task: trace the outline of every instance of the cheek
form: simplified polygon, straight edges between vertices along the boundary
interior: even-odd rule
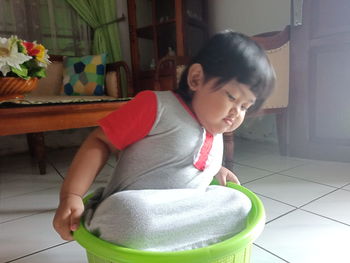
[[[216,102],[209,105],[208,103],[207,112],[208,110],[208,115],[212,117],[212,119],[216,121],[220,121],[228,115],[230,110],[230,107],[226,107],[228,106],[223,102],[220,103]]]
[[[209,96],[201,101],[200,100],[200,105],[197,105],[197,108],[199,108],[200,113],[209,120],[211,119],[215,119],[226,115],[226,107],[222,101],[216,97],[214,96]]]
[[[238,128],[243,122],[245,117],[245,114],[241,114],[236,120],[236,122],[232,125],[232,129],[234,130]]]
[[[207,104],[212,110],[214,112],[218,115],[223,115],[224,118],[229,112],[232,106],[232,105],[228,100],[222,99],[222,97],[221,96],[217,96],[217,98],[210,100]]]

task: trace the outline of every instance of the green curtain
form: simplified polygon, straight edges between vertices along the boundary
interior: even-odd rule
[[[116,61],[121,60],[121,53],[118,28],[116,23],[117,17],[117,9],[115,0],[66,0],[78,13],[94,30],[93,45],[93,50],[94,54],[102,53],[107,52],[109,57],[108,62],[112,62]]]
[[[108,54],[107,59],[108,63],[122,60],[118,28],[117,23],[117,11],[116,0],[66,0],[78,13],[94,30],[93,35],[93,41],[92,50],[94,54],[106,53]],[[127,92],[127,88],[122,84],[122,96],[126,96]],[[121,81],[124,83],[126,81]]]

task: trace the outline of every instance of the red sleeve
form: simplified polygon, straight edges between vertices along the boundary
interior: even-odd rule
[[[151,91],[142,91],[135,98],[117,110],[111,113],[99,121],[99,124],[110,141],[117,149],[121,150],[133,143],[134,143],[143,138],[150,132],[156,119],[157,113],[157,101],[156,94]]]

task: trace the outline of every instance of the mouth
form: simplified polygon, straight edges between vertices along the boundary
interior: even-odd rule
[[[231,118],[225,118],[223,119],[225,123],[231,126],[233,125],[234,120]]]

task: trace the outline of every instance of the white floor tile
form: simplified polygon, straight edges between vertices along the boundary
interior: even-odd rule
[[[242,184],[258,179],[267,175],[271,174],[271,172],[264,170],[254,168],[242,165],[236,164],[235,164],[233,168],[233,171],[238,178],[241,183]]]
[[[343,190],[338,190],[334,192],[315,201],[307,205],[302,208],[304,210],[310,211],[336,220],[350,225],[350,192]]]
[[[262,235],[255,243],[261,247],[253,246],[252,263],[280,263],[284,262],[297,263],[321,263],[325,262],[346,263],[350,262],[350,252],[347,247],[350,242],[349,211],[350,196],[349,164],[306,160],[279,156],[277,145],[273,145],[242,140],[235,140],[235,172],[243,185],[257,193],[263,202],[266,210],[268,223]],[[87,262],[84,250],[74,242],[65,243],[52,228],[52,220],[58,199],[58,192],[63,179],[49,163],[47,175],[39,175],[36,163],[32,161],[28,154],[13,156],[0,158],[0,263],[15,259],[19,263],[64,262],[80,263]],[[63,175],[67,170],[78,148],[58,150],[50,153],[49,160]],[[115,160],[111,155],[107,165],[96,179],[89,192],[104,185],[113,171]],[[303,206],[301,209],[295,211],[295,207]],[[285,175],[273,174],[281,171]],[[333,220],[341,221],[345,224],[339,223]],[[342,190],[335,190],[340,186]]]
[[[246,159],[238,162],[240,164],[262,169],[267,170],[273,172],[278,172],[293,168],[302,165],[306,164],[308,161],[307,161],[300,159],[295,158],[276,155],[266,154],[262,155],[258,156],[260,157]]]
[[[282,263],[287,262],[283,260],[266,251],[262,249],[257,246],[253,245],[251,259],[251,263]]]
[[[290,205],[298,207],[307,203],[317,198],[334,190],[334,188],[319,184],[299,179],[281,175],[274,174],[252,182],[244,185],[246,187],[261,195],[283,202]]]
[[[248,162],[253,159],[259,158],[262,154],[260,153],[245,151],[246,152],[241,152],[237,150],[235,150],[234,158],[234,162],[240,164],[244,164]]]
[[[21,174],[17,174],[16,178],[22,178],[18,180],[0,180],[0,200],[7,198],[38,191],[56,187],[62,183],[62,179],[58,176],[49,175],[29,176],[25,177]]]
[[[274,221],[267,225],[262,234],[257,241],[256,244],[288,261],[292,263],[311,263],[315,262],[320,263],[348,263],[350,258],[350,252],[349,248],[350,238],[350,228],[342,224],[302,211],[295,211]]]
[[[69,242],[69,243],[58,246],[41,252],[21,259],[14,261],[16,263],[64,263],[62,262],[69,263],[87,263],[87,260],[86,256],[85,251],[80,245],[75,242]]]
[[[16,219],[31,215],[40,213],[46,211],[56,209],[58,205],[59,195],[59,187],[57,187],[45,190],[33,192],[28,194],[21,195],[0,200],[0,223],[7,221]]]
[[[330,162],[316,161],[307,164],[306,165],[294,168],[280,173],[312,181],[317,182],[336,187],[341,187],[345,185],[350,183],[350,163]]]
[[[350,191],[350,184],[346,186],[342,188],[342,189]]]
[[[295,207],[288,205],[285,204],[259,195],[257,196],[260,198],[263,203],[265,209],[266,217],[266,222],[268,222],[278,217],[291,211],[295,209]]]
[[[6,170],[0,171],[0,183],[3,182],[33,180],[37,180],[35,181],[42,180],[44,181],[59,182],[63,180],[61,178],[55,169],[50,165],[47,165],[46,170],[46,174],[44,175],[40,175],[37,164],[36,164],[32,166],[24,167],[25,166],[18,167],[14,164],[9,165]],[[13,168],[10,167],[13,166]]]
[[[62,239],[58,235],[54,230],[52,226],[52,221],[54,213],[55,212],[51,211],[8,222],[0,224],[0,238],[1,242],[0,251],[0,262],[4,262],[19,258],[26,255],[63,243]]]

